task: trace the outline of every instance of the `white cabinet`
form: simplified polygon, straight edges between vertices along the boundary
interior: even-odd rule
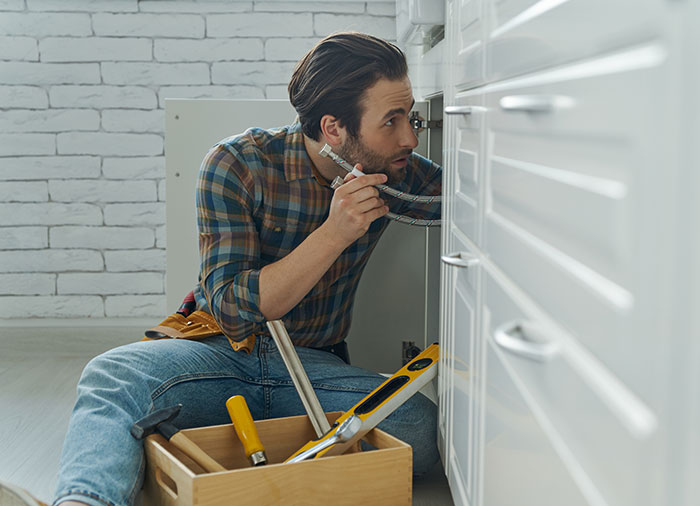
[[[484,503],[493,506],[533,505],[544,506],[586,506],[586,501],[553,447],[545,430],[536,418],[494,346],[490,342],[485,349],[488,379],[484,400],[484,459],[482,471]]]
[[[619,49],[649,42],[663,34],[666,27],[662,22],[668,11],[668,1],[660,0],[485,0],[490,18],[485,44],[488,48],[486,76],[490,82],[554,66]]]
[[[450,407],[446,424],[450,427],[448,440],[449,450],[449,462],[444,466],[449,469],[448,480],[453,490],[463,498],[463,503],[472,504],[475,496],[476,463],[470,456],[476,452],[477,430],[478,430],[476,404],[477,384],[476,374],[478,353],[476,340],[477,330],[480,326],[480,270],[477,264],[466,268],[473,256],[472,249],[463,239],[463,235],[456,230],[452,240],[453,253],[452,258],[458,260],[447,273],[449,286],[452,293],[450,312],[453,316],[450,340],[451,346],[443,356],[447,357],[447,366],[451,372],[448,378],[445,397]]]
[[[453,28],[454,45],[451,50],[453,54],[453,79],[456,86],[460,88],[465,88],[479,84],[484,81],[485,50],[484,45],[484,31],[485,27],[483,11],[484,5],[483,0],[457,0],[453,8],[452,19],[448,18],[448,24]]]
[[[444,146],[443,237],[439,443],[455,504],[475,506],[513,505],[686,506],[700,504],[698,446],[700,345],[700,261],[698,171],[700,61],[697,57],[700,6],[683,0],[447,0]]]

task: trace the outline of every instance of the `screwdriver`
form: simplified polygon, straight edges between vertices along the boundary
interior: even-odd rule
[[[244,448],[246,456],[251,462],[253,466],[264,465],[268,462],[265,453],[264,448],[260,440],[250,412],[244,397],[240,395],[236,395],[229,398],[226,402],[226,407],[237,434]]]

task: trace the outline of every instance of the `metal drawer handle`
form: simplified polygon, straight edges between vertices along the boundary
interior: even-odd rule
[[[478,112],[482,112],[486,110],[486,108],[478,106],[448,106],[444,108],[444,113],[448,115],[470,115]]]
[[[571,97],[558,95],[514,95],[502,97],[499,101],[500,108],[506,111],[514,111],[534,113],[546,113],[553,112],[558,109],[564,109],[573,107],[576,103]]]
[[[512,321],[504,324],[497,328],[494,333],[494,340],[498,345],[507,350],[518,355],[534,360],[544,362],[550,360],[559,353],[560,347],[558,343],[541,339],[536,340],[532,338],[542,333],[534,324],[524,321]]]
[[[479,259],[472,255],[462,252],[454,252],[449,254],[441,256],[441,261],[447,264],[458,267],[462,268],[466,268],[475,265],[479,263]]]

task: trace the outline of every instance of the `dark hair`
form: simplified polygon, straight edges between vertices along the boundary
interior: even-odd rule
[[[303,133],[314,140],[318,140],[320,135],[320,119],[327,114],[333,115],[351,136],[357,136],[363,111],[361,101],[365,91],[380,79],[399,80],[406,76],[408,72],[405,56],[397,46],[373,36],[356,32],[343,32],[330,35],[319,42],[297,63],[288,87],[290,100],[299,117]]]

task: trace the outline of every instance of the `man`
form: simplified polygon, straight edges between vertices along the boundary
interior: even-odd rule
[[[418,145],[408,117],[414,103],[404,55],[393,45],[362,33],[339,33],[322,40],[298,63],[289,85],[290,100],[298,113],[299,123],[274,130],[253,129],[218,143],[205,157],[198,180],[197,205],[201,260],[200,281],[193,294],[197,311],[211,317],[212,335],[199,340],[167,339],[135,343],[109,351],[89,362],[83,373],[62,456],[55,504],[131,505],[142,484],[144,464],[143,446],[128,433],[131,425],[151,411],[182,402],[183,408],[175,423],[181,428],[228,423],[225,400],[232,395],[243,394],[255,419],[300,415],[306,413],[265,325],[268,320],[283,319],[324,411],[347,410],[383,382],[382,376],[349,365],[344,339],[349,329],[354,295],[363,269],[374,246],[390,220],[383,217],[390,210],[401,213],[411,210],[407,202],[380,196],[374,185],[385,183],[411,193],[440,193],[441,168],[411,151]],[[436,462],[436,408],[425,396],[416,395],[378,426],[413,446],[415,473],[423,473]],[[368,175],[357,177],[346,175],[344,184],[334,191],[328,183],[346,172],[318,153],[325,143]],[[436,218],[439,210],[415,210],[414,216]]]

